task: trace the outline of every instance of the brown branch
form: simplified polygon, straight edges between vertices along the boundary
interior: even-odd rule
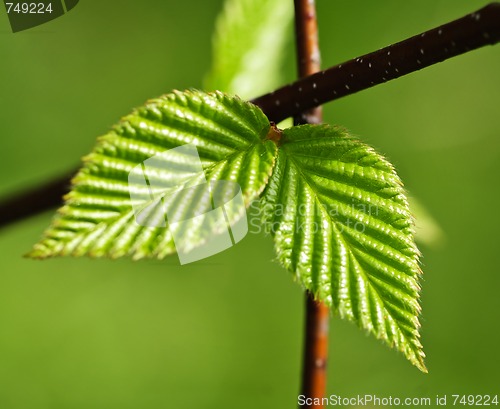
[[[301,394],[313,402],[318,398],[320,403],[326,392],[328,345],[329,308],[323,302],[315,301],[312,292],[305,291],[305,332],[304,343]],[[300,78],[308,76],[320,71],[320,56],[316,13],[314,0],[295,0],[295,25],[298,73]],[[322,123],[322,110],[320,106],[295,114],[294,121],[295,125],[307,123]],[[308,407],[323,408],[323,405],[312,405],[302,405],[301,407]]]
[[[22,219],[39,213],[57,206],[61,204],[63,195],[69,191],[71,179],[76,171],[69,175],[58,178],[20,193],[0,203],[0,226],[5,226]]]
[[[279,122],[288,117],[294,116],[320,105],[388,81],[486,45],[492,45],[500,42],[500,3],[496,2],[464,17],[382,49],[338,65],[285,86],[251,101],[257,105],[264,111],[270,121]],[[71,175],[66,175],[45,185],[28,190],[11,199],[0,202],[0,227],[58,205],[62,202],[61,197],[67,191]]]
[[[271,121],[277,122],[303,111],[394,79],[486,45],[492,45],[500,42],[500,3],[496,2],[464,17],[369,54],[364,55],[302,79],[263,96],[257,98],[251,101],[260,107]]]
[[[314,74],[320,71],[321,58],[319,49],[317,20],[314,0],[310,1],[304,0],[295,0],[295,25],[297,65],[299,78],[304,78]],[[314,107],[310,109],[295,113],[295,124],[308,123],[322,123],[322,107]]]
[[[306,314],[305,321],[305,337],[304,341],[301,395],[313,402],[315,398],[319,398],[318,402],[321,402],[321,398],[325,397],[326,392],[327,374],[328,347],[329,319],[330,310],[326,304],[316,301],[310,292],[306,290],[305,297],[305,308]],[[323,404],[313,405],[298,406],[302,408],[323,408]]]

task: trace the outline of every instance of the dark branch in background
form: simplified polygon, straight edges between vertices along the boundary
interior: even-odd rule
[[[394,79],[480,47],[495,44],[500,41],[500,3],[496,2],[464,17],[369,54],[364,55],[302,79],[251,101],[262,109],[270,121],[279,122],[288,117],[296,115],[300,112]]]
[[[28,191],[20,193],[0,203],[0,226],[4,226],[27,217],[52,208],[58,206],[62,203],[62,196],[69,191],[71,179],[76,171],[70,175],[61,177],[40,185]]]
[[[329,321],[329,307],[323,303],[315,300],[311,292],[305,291],[305,319],[302,373],[301,395],[314,400],[317,398],[321,402],[326,393]],[[295,0],[295,24],[297,63],[299,78],[306,77],[320,71],[320,54],[318,40],[318,31],[316,13],[314,0]],[[294,125],[309,123],[322,123],[322,110],[319,106],[296,114],[294,118]],[[324,405],[306,405],[301,407],[313,407],[322,408]]]
[[[500,42],[500,3],[496,2],[489,5],[467,16],[372,53],[362,56],[295,82],[263,96],[256,98],[252,102],[260,107],[271,121],[277,122],[323,104],[388,81],[486,45],[492,45]],[[69,190],[70,180],[75,171],[65,177],[61,177],[45,185],[31,189],[0,203],[0,227],[21,219],[38,213],[61,204],[63,195]]]

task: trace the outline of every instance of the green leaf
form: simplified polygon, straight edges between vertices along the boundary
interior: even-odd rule
[[[213,41],[213,61],[211,70],[205,81],[205,88],[222,90],[227,92],[236,94],[245,99],[249,99],[272,90],[281,83],[281,64],[287,37],[291,36],[290,30],[293,14],[293,3],[288,0],[227,0],[223,10],[216,23],[216,29]]]
[[[136,184],[130,185],[130,175],[147,160],[160,157],[163,152],[176,152],[174,148],[194,143],[203,169],[202,173],[206,180],[224,180],[236,182],[240,186],[244,202],[246,206],[262,192],[271,172],[276,154],[276,145],[266,138],[270,124],[260,109],[251,104],[219,92],[208,94],[194,90],[184,92],[175,92],[150,101],[124,118],[107,134],[100,138],[92,153],[83,160],[85,164],[73,180],[71,192],[66,196],[64,205],[43,238],[28,256],[35,258],[69,255],[78,256],[84,255],[118,257],[127,255],[136,258],[151,257],[162,258],[175,252],[171,230],[154,222],[145,227],[136,221],[133,205],[140,205],[140,195],[158,198],[158,193],[172,201],[178,200],[180,204],[175,211],[183,212],[190,206],[196,211],[199,207],[201,190],[191,192],[192,198],[180,187],[193,186],[199,183],[200,176],[175,170],[172,166],[154,166],[148,175],[150,179],[149,186]],[[149,221],[164,220],[163,206],[151,207],[145,206],[144,217]],[[188,237],[194,246],[203,242],[207,237]],[[180,156],[171,155],[162,165],[172,163]]]
[[[369,147],[351,137],[342,129],[325,125],[304,125],[284,130],[274,170],[262,198],[263,212],[268,231],[273,235],[279,260],[318,299],[330,305],[341,317],[352,321],[400,351],[422,371],[426,371],[423,361],[424,355],[419,338],[419,262],[419,252],[414,242],[412,219],[403,187],[391,164]]]
[[[409,197],[410,208],[415,220],[415,238],[418,243],[429,247],[436,248],[443,245],[446,240],[446,235],[439,223],[431,214],[427,208],[420,200],[415,197]]]

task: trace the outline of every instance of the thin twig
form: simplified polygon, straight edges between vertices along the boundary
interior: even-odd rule
[[[63,195],[70,190],[70,182],[76,171],[69,175],[58,178],[25,191],[11,197],[0,203],[0,227],[6,226],[22,219],[39,213],[57,206],[61,204]]]
[[[500,42],[500,3],[496,2],[464,17],[392,45],[343,63],[283,87],[275,91],[252,100],[252,102],[260,107],[268,117],[270,121],[277,122],[303,111],[394,79],[486,45],[492,45]]]
[[[270,121],[277,122],[323,104],[402,76],[453,57],[484,46],[496,44],[500,41],[500,3],[496,2],[464,17],[382,49],[338,65],[285,86],[251,101],[257,105],[264,111]],[[43,186],[30,189],[0,203],[0,227],[15,221],[38,213],[61,204],[63,195],[69,186],[72,173],[47,183],[48,189]]]
[[[297,66],[299,79],[305,78],[318,72],[321,70],[321,57],[319,48],[318,35],[317,20],[314,0],[309,1],[305,0],[295,0],[295,24],[296,46]],[[313,108],[296,113],[294,119],[296,125],[304,123],[322,123],[322,107],[313,107]]]
[[[321,302],[316,301],[310,292],[306,290],[305,297],[305,309],[306,313],[305,322],[305,334],[303,356],[301,395],[311,399],[312,405],[304,405],[299,407],[304,408],[323,408],[322,404],[314,405],[314,401],[321,402],[326,393],[327,375],[328,349],[329,319],[330,311],[327,305]]]
[[[311,292],[305,291],[305,335],[304,340],[301,394],[307,398],[321,402],[326,392],[328,344],[329,308],[323,303],[315,300]],[[316,13],[314,0],[295,0],[295,26],[297,53],[297,62],[299,77],[303,78],[320,71],[320,56]],[[294,121],[295,125],[307,123],[322,123],[322,111],[321,106],[295,114]],[[317,405],[302,405],[301,408],[323,408],[323,404]]]

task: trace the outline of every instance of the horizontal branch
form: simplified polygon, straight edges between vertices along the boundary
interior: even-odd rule
[[[70,189],[71,178],[76,174],[76,170],[70,174],[62,176],[18,194],[1,202],[0,205],[0,227],[2,227],[27,217],[55,207],[61,205],[63,195],[67,193]]]
[[[500,42],[500,3],[496,2],[464,17],[369,54],[362,56],[299,80],[251,101],[260,107],[271,121],[278,122],[286,118],[297,115],[301,112],[402,76],[480,47]],[[61,177],[46,184],[21,193],[0,203],[0,227],[49,209],[62,203],[62,197],[69,189],[70,181],[75,172]]]
[[[500,3],[496,2],[464,17],[392,45],[343,63],[285,86],[251,101],[262,109],[270,121],[279,122],[288,117],[294,116],[303,111],[397,78],[486,45],[492,45],[500,42]]]

